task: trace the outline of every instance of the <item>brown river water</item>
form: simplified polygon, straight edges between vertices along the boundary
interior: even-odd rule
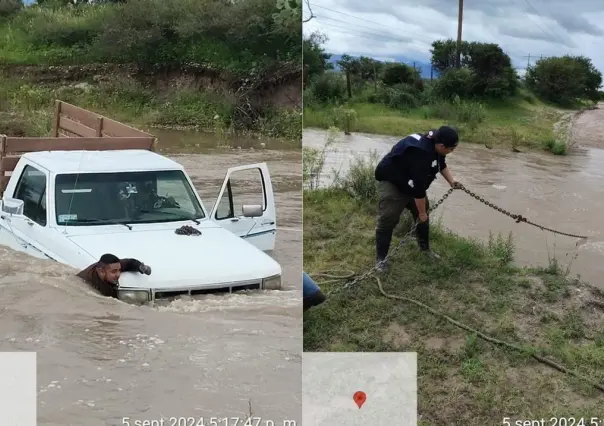
[[[159,426],[163,415],[165,426],[170,426],[169,417],[205,417],[205,425],[226,426],[239,424],[232,417],[246,418],[251,409],[256,426],[282,425],[289,419],[301,425],[301,290],[302,236],[301,152],[294,147],[256,140],[236,141],[231,150],[211,137],[199,133],[151,130],[160,140],[159,150],[185,166],[208,209],[212,207],[228,167],[259,162],[268,163],[275,191],[278,229],[275,249],[271,254],[283,268],[282,291],[252,292],[244,294],[196,296],[188,299],[178,299],[155,306],[132,306],[97,294],[74,275],[77,271],[54,262],[35,259],[0,246],[0,351],[37,351],[38,425],[127,425],[122,419],[129,416],[131,426],[137,420],[149,420],[148,426]],[[193,426],[201,423],[189,421],[176,423],[180,426]]]
[[[604,151],[593,146],[604,146],[601,130],[604,126],[604,109],[585,112],[581,117],[577,131],[579,146],[569,156],[556,156],[544,153],[515,153],[508,150],[488,149],[483,146],[461,143],[455,152],[447,157],[447,162],[454,176],[470,190],[512,213],[517,213],[538,224],[564,232],[589,236],[587,241],[556,235],[526,224],[516,224],[512,219],[482,204],[461,191],[454,192],[433,214],[433,218],[442,220],[443,225],[457,234],[487,242],[490,230],[496,235],[500,232],[505,238],[511,230],[516,244],[516,263],[525,266],[547,266],[550,258],[555,257],[565,270],[570,266],[570,273],[600,288],[604,288],[604,222],[598,218],[604,207]],[[369,159],[373,150],[381,158],[401,137],[355,134],[347,136],[340,134],[333,145],[328,148],[321,185],[329,185],[335,172],[345,173],[354,156]],[[310,129],[304,131],[303,146],[322,149],[327,139],[326,131]],[[428,191],[431,200],[439,199],[450,187],[440,175]]]

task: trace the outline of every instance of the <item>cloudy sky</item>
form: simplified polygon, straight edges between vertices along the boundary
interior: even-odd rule
[[[595,66],[604,73],[604,0],[464,0],[463,40],[499,43],[521,73],[526,66],[530,53],[532,64],[538,56],[578,55],[582,54],[591,58]],[[309,4],[304,5],[304,18],[310,17],[309,6],[315,18],[303,25],[305,35],[317,30],[327,35],[326,50],[334,54],[347,53],[354,56],[364,55],[383,60],[391,59],[395,56],[404,56],[412,60],[429,61],[430,44],[435,39],[457,38],[457,22],[458,0],[310,0]]]

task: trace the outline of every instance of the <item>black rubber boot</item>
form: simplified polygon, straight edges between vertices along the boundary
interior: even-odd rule
[[[416,235],[419,247],[421,251],[429,250],[429,222],[419,222],[416,228]]]
[[[442,258],[438,254],[430,249],[429,240],[429,223],[427,222],[422,223],[420,222],[416,229],[416,233],[420,250],[423,253],[428,257],[435,260],[439,260]]]
[[[376,230],[376,268],[377,272],[382,273],[387,272],[387,263],[385,260],[388,254],[388,253],[392,238],[392,230],[388,231],[380,230]]]

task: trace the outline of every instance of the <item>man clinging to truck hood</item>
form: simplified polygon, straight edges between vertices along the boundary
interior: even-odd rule
[[[117,298],[117,291],[119,284],[119,279],[122,272],[138,272],[142,274],[151,275],[151,268],[143,263],[136,259],[120,259],[116,256],[112,254],[104,254],[99,261],[91,265],[76,275],[89,283],[100,292],[104,296]]]

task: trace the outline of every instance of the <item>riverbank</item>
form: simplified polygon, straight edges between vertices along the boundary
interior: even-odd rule
[[[583,382],[537,362],[529,354],[541,354],[600,383],[604,382],[604,341],[602,308],[604,295],[601,291],[569,278],[554,259],[545,270],[513,267],[514,243],[504,237],[493,237],[489,244],[481,244],[460,237],[433,225],[431,246],[444,257],[437,265],[421,257],[413,241],[401,248],[393,257],[390,271],[382,281],[386,293],[415,298],[467,325],[494,337],[524,347],[524,354],[488,343],[413,304],[383,297],[373,277],[363,281],[356,287],[334,295],[324,304],[304,314],[304,351],[417,351],[419,363],[419,412],[422,425],[460,424],[477,425],[500,423],[504,415],[516,419],[581,416],[598,418],[602,394]],[[350,270],[360,274],[373,266],[374,248],[375,203],[352,197],[341,189],[304,191],[304,270],[310,273]],[[407,219],[395,233],[400,239],[411,223]],[[344,283],[323,284],[326,293]]]
[[[457,127],[464,142],[484,144],[488,147],[516,150],[520,148],[545,150],[560,155],[566,154],[571,146],[568,142],[569,127],[578,110],[565,110],[544,104],[528,93],[510,101],[488,104],[482,104],[471,102],[450,103],[444,102],[406,110],[393,109],[381,104],[352,101],[343,108],[353,111],[349,129],[353,132],[398,136],[437,127],[447,122]],[[338,118],[343,115],[342,110],[337,110],[332,106],[316,104],[304,107],[304,127],[325,129],[338,122]],[[338,124],[343,127],[341,117]]]
[[[88,3],[42,2],[30,4],[10,0],[0,12],[0,109],[5,129],[35,135],[47,133],[52,105],[57,98],[137,126],[188,129],[216,133],[221,137],[230,134],[286,139],[300,147],[301,129],[301,8],[292,3],[260,0],[199,6],[199,2],[190,0],[134,0],[126,2],[98,2]]]
[[[261,116],[243,124],[237,115],[237,107],[233,100],[216,90],[190,87],[173,87],[158,80],[153,85],[136,79],[118,76],[114,78],[102,74],[92,78],[86,75],[70,80],[49,79],[45,81],[14,76],[0,79],[0,92],[7,95],[0,98],[0,133],[16,136],[45,136],[50,132],[55,100],[59,99],[129,124],[143,128],[187,129],[215,133],[223,140],[232,136],[255,138],[275,138],[296,146],[301,146],[301,112],[291,105],[266,108]]]

